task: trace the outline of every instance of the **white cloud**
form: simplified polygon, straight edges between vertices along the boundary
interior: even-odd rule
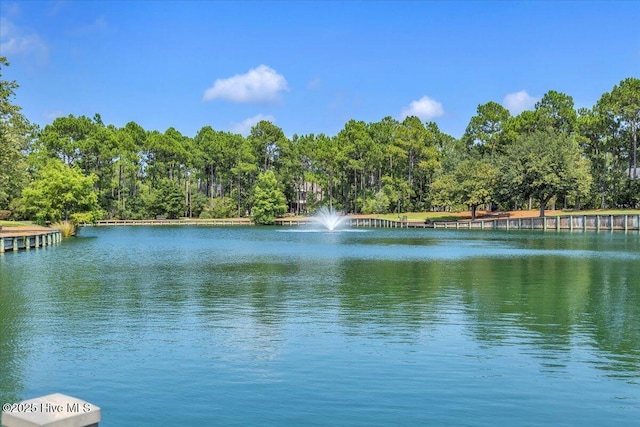
[[[47,53],[47,47],[40,37],[35,33],[26,32],[17,27],[10,21],[4,17],[0,19],[0,55],[5,56],[23,54],[33,54],[42,60],[46,59]]]
[[[256,103],[261,104],[270,103],[278,100],[280,92],[289,90],[286,79],[271,68],[265,65],[260,65],[254,69],[250,70],[245,74],[240,74],[224,79],[217,79],[212,87],[208,88],[204,94],[204,100],[207,101],[217,99],[221,99],[239,103]]]
[[[409,116],[416,116],[424,121],[430,120],[436,117],[439,117],[445,114],[441,103],[427,96],[423,96],[422,98],[416,101],[412,101],[408,106],[402,109],[401,116],[401,120]]]
[[[232,123],[231,128],[232,132],[241,134],[247,136],[250,132],[252,127],[262,120],[271,121],[269,122],[275,123],[275,117],[268,115],[258,114],[258,115],[246,119],[239,123]]]
[[[540,98],[529,95],[525,90],[517,92],[508,94],[504,97],[503,102],[503,106],[509,110],[513,115],[516,115],[527,109],[531,109]]]

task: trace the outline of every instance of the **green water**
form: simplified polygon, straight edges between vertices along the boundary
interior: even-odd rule
[[[82,229],[81,236],[50,248],[0,255],[0,403],[6,403],[57,392],[82,398],[103,408],[102,426],[317,425],[433,425],[490,426],[500,425],[633,426],[640,420],[640,236],[636,233],[566,233],[429,230],[357,230],[329,233],[290,228],[123,227]]]

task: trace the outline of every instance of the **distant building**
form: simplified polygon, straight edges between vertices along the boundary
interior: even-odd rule
[[[319,184],[315,183],[308,182],[304,182],[301,186],[295,186],[296,192],[296,200],[292,204],[291,211],[295,213],[307,213],[307,205],[322,200],[322,189]]]
[[[635,167],[637,168],[628,168],[626,171],[626,173],[630,178],[635,179],[640,179],[640,167]]]

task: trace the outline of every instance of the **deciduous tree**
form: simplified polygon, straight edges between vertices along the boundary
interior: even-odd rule
[[[23,203],[25,214],[41,223],[48,221],[69,220],[91,220],[98,219],[100,215],[100,209],[97,194],[93,187],[97,178],[94,174],[86,177],[78,167],[72,167],[57,159],[50,159],[42,169],[38,172],[34,181],[29,184],[23,191]]]
[[[558,133],[552,130],[546,130],[523,135],[507,148],[505,155],[501,158],[500,169],[502,186],[509,192],[536,199],[540,205],[540,216],[543,217],[546,206],[550,199],[555,196],[572,194],[578,196],[585,195],[588,191],[592,180],[589,163],[582,155],[575,137],[564,133]]]
[[[266,171],[259,174],[254,188],[252,214],[252,218],[255,224],[267,225],[274,223],[275,218],[285,213],[287,209],[286,199],[280,188],[275,175],[273,171]]]
[[[21,114],[21,108],[12,102],[18,85],[15,81],[2,80],[2,68],[10,65],[5,57],[0,57],[0,210],[7,209],[11,200],[19,197],[27,178],[24,152],[36,131],[35,127]]]

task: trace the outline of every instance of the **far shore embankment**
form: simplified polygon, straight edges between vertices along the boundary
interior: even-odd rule
[[[517,211],[495,212],[477,211],[475,219],[471,219],[470,212],[420,212],[396,214],[367,214],[345,215],[347,225],[353,227],[396,228],[512,229],[569,230],[593,230],[597,231],[612,230],[634,231],[640,228],[640,210],[600,210],[578,211],[546,210],[545,217],[540,217],[538,209]],[[82,224],[86,226],[164,226],[178,225],[209,226],[248,226],[253,224],[250,218],[202,219],[179,218],[173,219],[126,220],[100,220],[93,224]],[[315,217],[290,215],[275,219],[276,226],[299,226],[314,223]]]

